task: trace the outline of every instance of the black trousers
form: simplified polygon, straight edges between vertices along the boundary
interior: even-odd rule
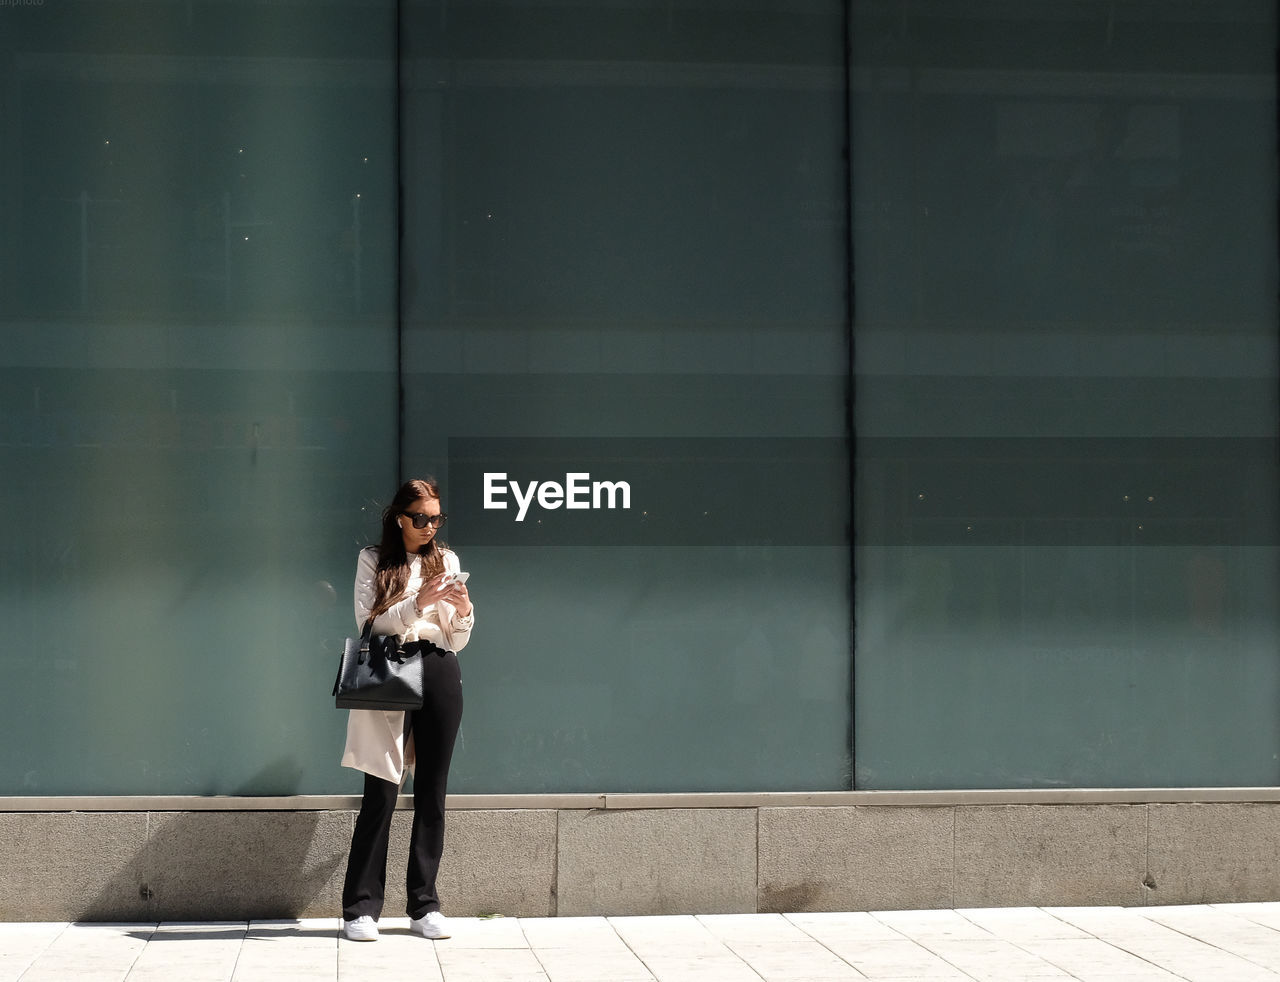
[[[448,774],[463,707],[460,670],[455,653],[428,647],[423,654],[425,695],[423,709],[406,714],[406,732],[412,730],[416,756],[413,784],[414,808],[406,882],[408,915],[416,918],[441,908],[435,884],[443,848],[445,828],[445,799]],[[399,789],[397,784],[366,774],[362,803],[351,842],[343,893],[343,918],[349,920],[366,914],[378,919],[384,904],[389,831]]]

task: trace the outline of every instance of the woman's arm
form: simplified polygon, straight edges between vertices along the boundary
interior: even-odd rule
[[[455,603],[449,600],[440,600],[436,604],[445,647],[457,653],[468,643],[474,621],[474,611],[464,585],[457,588],[470,609],[466,615],[460,614]],[[458,572],[461,567],[457,556],[451,551],[445,551],[444,558],[446,572]]]

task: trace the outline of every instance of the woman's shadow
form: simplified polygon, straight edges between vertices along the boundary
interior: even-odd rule
[[[220,810],[154,811],[146,813],[143,847],[71,919],[90,921],[239,921],[324,916],[340,909],[342,878],[352,830],[352,814],[343,810],[290,810]],[[292,758],[283,758],[267,766],[231,793],[238,796],[286,796],[296,794],[302,771]]]

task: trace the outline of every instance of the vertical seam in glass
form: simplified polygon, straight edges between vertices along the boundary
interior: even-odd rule
[[[854,419],[856,377],[855,364],[854,314],[855,306],[854,255],[853,151],[852,114],[853,109],[852,82],[852,0],[844,0],[842,7],[844,170],[843,192],[845,197],[845,273],[846,277],[845,332],[847,347],[846,406],[845,421],[848,464],[849,523],[847,533],[848,545],[849,597],[849,719],[846,744],[849,749],[849,788],[857,791],[855,741],[855,677],[854,670],[856,655],[855,583],[856,569],[854,546],[856,535],[855,503],[856,455],[856,430]]]
[[[397,438],[396,451],[396,486],[404,483],[405,411],[404,363],[404,326],[402,289],[403,279],[402,267],[404,224],[403,194],[402,69],[401,24],[403,13],[401,0],[395,0],[394,21],[393,27],[395,53],[394,68],[395,102],[393,119],[396,179],[395,183],[397,232],[395,243],[396,388],[397,392],[396,415]]]

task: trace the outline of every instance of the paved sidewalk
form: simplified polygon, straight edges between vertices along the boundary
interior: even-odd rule
[[[625,917],[451,919],[453,938],[433,943],[409,933],[407,919],[384,919],[379,943],[355,943],[339,938],[339,919],[187,924],[0,924],[0,982],[289,982],[293,980],[487,982],[824,982],[869,979],[899,982],[1065,980],[1088,982],[1264,982],[1280,982],[1280,903],[1152,908],[1025,908],[857,913]]]

